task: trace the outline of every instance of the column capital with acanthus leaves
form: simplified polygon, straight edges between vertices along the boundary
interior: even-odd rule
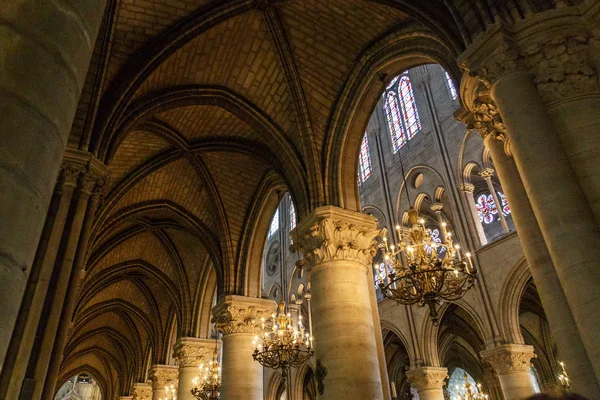
[[[291,233],[295,250],[301,252],[305,258],[297,263],[299,267],[311,267],[328,261],[339,260],[355,261],[365,265],[370,265],[377,250],[377,244],[376,237],[385,235],[385,230],[377,229],[377,218],[357,212],[331,206],[324,206],[316,209],[303,220]]]
[[[215,323],[215,328],[220,331],[225,335],[237,333],[260,334],[262,331],[261,318],[268,319],[276,310],[276,303],[272,300],[234,295],[228,295],[213,308],[213,317],[212,322]]]

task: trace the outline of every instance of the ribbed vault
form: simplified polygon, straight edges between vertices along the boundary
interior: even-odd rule
[[[356,188],[356,159],[365,127],[387,79],[409,67],[437,61],[457,80],[461,74],[454,60],[491,23],[511,23],[528,14],[555,7],[552,0],[434,0],[419,2],[408,0],[243,0],[221,1],[191,0],[149,0],[142,2],[111,0],[108,4],[71,133],[69,147],[93,152],[110,170],[110,180],[94,222],[83,280],[80,285],[72,329],[61,371],[62,382],[82,370],[94,375],[108,398],[127,393],[134,381],[143,381],[149,363],[166,362],[174,324],[178,337],[207,335],[210,309],[214,294],[260,294],[260,263],[269,220],[278,203],[275,190],[290,191],[300,219],[317,205],[332,204],[360,210]],[[475,348],[481,335],[473,333],[467,341]],[[457,313],[457,324],[472,325]],[[454,337],[454,332],[443,332],[442,337]]]

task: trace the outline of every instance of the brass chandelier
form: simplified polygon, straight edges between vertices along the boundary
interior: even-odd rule
[[[462,388],[457,385],[458,395],[458,400],[488,400],[490,395],[483,393],[481,383],[474,385],[469,382],[467,374],[465,370],[464,374],[464,378],[465,382],[462,384]]]
[[[460,246],[454,244],[451,232],[445,232],[443,246],[440,239],[434,240],[430,230],[426,229],[424,219],[419,218],[418,212],[412,207],[407,214],[411,227],[407,228],[397,225],[398,244],[388,244],[388,238],[384,235],[380,247],[384,254],[384,266],[383,271],[379,271],[379,287],[383,296],[404,305],[413,305],[428,306],[430,317],[434,325],[438,326],[439,320],[437,305],[444,301],[455,301],[461,298],[475,283],[477,272],[472,263],[471,256],[468,252],[462,256]],[[409,206],[411,203],[403,163],[400,158],[401,172]]]
[[[253,353],[253,359],[265,367],[276,369],[281,369],[283,382],[287,379],[288,369],[291,367],[298,367],[302,365],[310,359],[314,352],[312,344],[313,339],[310,333],[306,332],[303,324],[301,315],[298,316],[298,323],[296,328],[293,323],[291,313],[286,313],[285,307],[285,303],[282,299],[278,305],[277,311],[272,316],[270,320],[261,319],[262,325],[262,335],[255,337],[254,341],[255,349]]]
[[[433,240],[430,232],[426,229],[424,219],[419,219],[416,209],[410,209],[409,214],[410,228],[403,228],[399,225],[395,226],[399,237],[399,243],[389,245],[387,237],[383,236],[383,242],[380,246],[384,253],[384,272],[380,272],[378,285],[383,296],[405,305],[417,304],[429,307],[429,314],[435,326],[439,323],[439,317],[436,306],[442,301],[455,301],[461,298],[474,284],[477,272],[472,263],[471,254],[466,252],[463,259],[459,245],[454,245],[451,233],[446,233],[443,245]],[[438,248],[445,247],[445,255],[440,259]]]
[[[213,359],[207,365],[201,364],[199,367],[201,375],[193,379],[194,387],[191,391],[191,394],[198,400],[220,400],[221,382],[222,379],[221,374],[221,367],[218,360],[219,352],[217,345],[215,345],[215,349],[213,353]]]

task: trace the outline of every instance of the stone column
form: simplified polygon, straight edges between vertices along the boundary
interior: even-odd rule
[[[206,364],[212,360],[215,348],[219,349],[219,342],[212,339],[205,339],[190,337],[185,337],[177,340],[174,349],[174,356],[177,360],[179,367],[178,381],[179,381],[177,394],[178,400],[193,400],[195,399],[191,392],[192,388],[194,387],[193,380],[200,375],[200,365]]]
[[[0,112],[0,135],[2,142],[0,154],[0,219],[0,283],[2,324],[0,324],[0,366],[4,363],[27,283],[67,141],[104,10],[105,0],[83,0],[75,2],[67,0],[45,1],[21,0],[3,2],[0,35],[2,62]]]
[[[159,400],[165,397],[165,386],[170,386],[171,384],[177,387],[178,383],[178,367],[174,365],[168,365],[156,364],[152,366],[149,376],[151,381],[152,393],[152,400]]]
[[[133,400],[153,400],[152,386],[147,383],[134,383],[131,393]]]
[[[448,376],[446,368],[434,367],[422,367],[417,369],[411,370],[406,373],[408,379],[418,392],[420,400],[444,400],[444,393],[443,388],[445,380]]]
[[[81,236],[79,240],[77,251],[74,264],[70,278],[66,295],[60,317],[58,329],[53,347],[42,396],[43,399],[52,397],[56,391],[56,387],[60,366],[62,362],[64,349],[66,345],[68,334],[72,326],[72,318],[75,306],[75,302],[80,283],[83,277],[92,225],[103,193],[105,181],[98,181],[89,200]]]
[[[497,209],[498,214],[504,233],[508,233],[510,231],[506,220],[504,215],[502,211],[502,204],[498,196],[495,188],[492,181],[493,176],[495,171],[491,168],[487,168],[480,172],[480,175],[485,181],[491,194]]]
[[[524,187],[513,159],[505,152],[506,138],[503,134],[497,132],[486,135],[484,141],[485,146],[489,149],[504,191],[510,204],[514,223],[518,233],[527,262],[537,288],[550,328],[553,338],[557,345],[561,357],[569,367],[569,373],[573,390],[590,398],[600,398],[600,388],[584,346],[574,319],[547,248]]]
[[[444,220],[442,214],[443,204],[439,203],[435,203],[430,206],[431,210],[435,212],[438,222],[440,229],[442,243],[445,241],[447,233],[447,224]]]
[[[27,289],[23,299],[19,298],[18,302],[23,304],[24,308],[19,314],[9,345],[8,357],[0,373],[0,398],[18,398],[23,386],[25,376],[46,297],[51,280],[69,212],[74,192],[78,184],[80,175],[85,171],[85,166],[80,163],[65,162],[62,167],[60,176],[56,185],[55,200],[45,225],[45,232],[38,246],[36,257],[28,282]],[[25,389],[27,395],[31,396],[32,387],[31,380]],[[4,303],[11,300],[3,295]]]
[[[292,234],[296,248],[305,256],[299,266],[311,268],[311,280],[313,321],[313,332],[316,360],[328,370],[322,382],[325,390],[321,397],[329,400],[366,399],[382,399],[383,395],[375,332],[380,327],[374,327],[369,286],[374,284],[367,278],[376,249],[375,238],[380,234],[375,217],[331,206],[317,208],[299,224]]]
[[[600,254],[592,249],[600,248],[600,229],[593,210],[600,208],[597,145],[597,110],[592,110],[589,103],[572,102],[568,99],[598,98],[598,84],[596,76],[589,66],[587,48],[591,33],[584,17],[553,14],[547,20],[541,19],[520,25],[508,35],[499,30],[491,31],[460,57],[462,66],[489,88],[489,98],[497,104],[499,114],[493,116],[492,121],[505,127],[512,153],[581,337],[598,380],[600,380],[600,337],[597,333],[600,316],[600,291],[596,289],[600,283]],[[585,139],[564,126],[564,122],[553,110],[567,103],[573,114],[584,121],[575,124],[587,133]],[[573,110],[579,103],[584,110]],[[573,9],[556,12],[571,13]]]
[[[464,195],[467,200],[469,210],[471,214],[471,219],[476,232],[477,237],[481,245],[487,244],[487,240],[480,220],[475,201],[474,196],[474,185],[469,183],[464,184],[460,185],[460,190]]]
[[[261,364],[255,361],[252,356],[254,349],[253,338],[261,333],[261,317],[268,317],[275,311],[276,303],[270,300],[233,295],[228,295],[213,308],[215,328],[223,333],[222,380],[221,398],[229,400],[263,400],[263,368]]]
[[[534,394],[534,389],[529,375],[530,361],[535,355],[533,350],[533,346],[526,345],[506,344],[488,350],[484,350],[480,353],[483,359],[491,365],[495,370],[500,383],[505,400],[519,400],[525,398]]]

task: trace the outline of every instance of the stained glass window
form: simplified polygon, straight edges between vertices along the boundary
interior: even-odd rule
[[[421,129],[421,125],[417,110],[411,83],[408,76],[404,76],[400,79],[399,88],[400,96],[402,104],[403,118],[406,128],[409,140],[413,138]]]
[[[386,115],[387,119],[393,146],[393,152],[395,153],[406,143],[406,139],[402,125],[398,98],[395,92],[390,91],[387,96],[385,104]]]
[[[293,202],[290,202],[289,212],[290,224],[290,228],[293,229],[296,227],[296,223],[297,223],[296,219],[296,215],[295,206]]]
[[[446,79],[451,96],[453,100],[456,100],[458,96],[458,94],[455,86],[449,74],[445,71],[444,71]]]
[[[279,209],[277,209],[272,219],[271,224],[269,230],[269,238],[270,238],[278,231],[279,227]]]
[[[359,158],[359,162],[360,180],[363,182],[371,176],[372,170],[370,155],[367,135],[365,134],[362,141],[361,146]]]
[[[477,199],[476,203],[476,207],[478,212],[479,218],[482,223],[489,224],[495,221],[496,219],[495,215],[497,215],[498,211],[495,203],[491,194],[481,194]],[[504,216],[508,216],[511,212],[508,202],[505,195],[501,192],[497,192],[500,201],[502,204],[502,212]]]
[[[436,249],[437,254],[442,257],[445,254],[446,250],[445,246],[441,245],[442,244],[442,240],[440,236],[440,232],[439,229],[435,228],[428,228],[427,231],[429,234],[433,242],[440,244]],[[427,251],[430,252],[430,248],[426,248]]]
[[[491,194],[481,194],[477,199],[476,206],[481,223],[489,224],[494,221],[494,216],[498,212],[492,196]]]

